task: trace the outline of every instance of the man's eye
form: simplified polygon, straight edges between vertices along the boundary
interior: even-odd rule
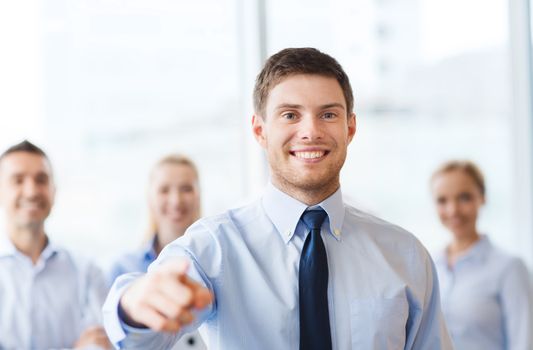
[[[472,195],[469,193],[461,193],[459,196],[459,200],[462,202],[470,202],[472,199]]]
[[[335,118],[336,115],[333,113],[327,112],[329,113],[323,113],[325,114],[321,117],[324,119],[331,119]]]
[[[281,116],[285,119],[288,120],[292,120],[296,119],[296,115],[293,113],[285,113]]]
[[[41,176],[37,176],[35,180],[37,184],[44,185],[46,185],[49,181],[48,182],[48,177],[43,175]]]
[[[185,193],[189,193],[193,192],[194,188],[192,187],[194,186],[188,185],[184,186],[181,186],[179,189],[180,192]]]
[[[20,176],[19,176],[12,178],[11,182],[16,185],[20,185],[24,182],[24,178]]]

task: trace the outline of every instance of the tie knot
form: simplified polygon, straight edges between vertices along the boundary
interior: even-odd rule
[[[320,230],[321,227],[327,215],[327,213],[322,209],[318,209],[320,210],[312,210],[306,211],[303,213],[301,218],[302,220],[309,230]]]

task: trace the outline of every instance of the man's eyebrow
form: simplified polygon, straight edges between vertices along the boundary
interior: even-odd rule
[[[48,178],[50,177],[49,174],[43,171],[40,171],[35,174],[28,173],[24,172],[18,172],[10,174],[11,179],[12,178],[28,176],[44,177]]]
[[[330,103],[328,104],[323,105],[319,108],[323,109],[336,108],[340,108],[344,110],[345,108],[345,106],[343,104],[339,103]]]
[[[275,108],[276,110],[283,109],[300,109],[305,107],[303,106],[298,104],[282,103]],[[339,108],[345,110],[345,106],[341,103],[334,102],[336,103],[330,103],[322,105],[319,108],[322,110],[332,108]]]
[[[303,108],[303,106],[298,104],[283,103],[275,107],[276,110],[289,108],[290,109],[298,109]]]
[[[10,178],[21,177],[25,175],[23,172],[16,172],[9,175]]]

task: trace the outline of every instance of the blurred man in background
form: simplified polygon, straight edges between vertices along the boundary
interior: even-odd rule
[[[0,349],[56,349],[75,348],[108,349],[112,347],[100,325],[99,309],[105,297],[106,289],[105,280],[100,270],[90,263],[75,257],[67,251],[55,245],[45,232],[44,224],[54,204],[55,186],[50,162],[43,150],[26,140],[7,149],[0,157],[0,205],[4,214],[4,225],[0,240]]]

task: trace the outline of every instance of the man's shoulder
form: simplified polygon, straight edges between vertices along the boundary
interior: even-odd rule
[[[348,220],[348,224],[358,229],[365,230],[371,230],[373,235],[394,235],[409,240],[416,239],[414,235],[405,229],[388,221],[349,205],[345,205],[346,211],[345,220]]]
[[[200,230],[206,230],[213,233],[214,232],[223,231],[229,228],[235,228],[237,229],[250,223],[255,221],[260,216],[265,214],[262,210],[260,199],[239,207],[232,208],[218,214],[204,217],[200,219],[189,228],[189,230],[197,231]]]
[[[391,254],[395,252],[402,255],[409,254],[409,256],[416,256],[425,258],[429,255],[425,248],[415,235],[407,230],[398,225],[358,209],[349,205],[345,205],[346,211],[345,220],[346,224],[353,232],[354,236],[362,236],[366,239],[373,242],[380,247],[389,249]]]
[[[50,257],[52,264],[49,264],[50,268],[61,270],[69,270],[74,271],[75,274],[82,276],[98,274],[102,274],[101,269],[85,254],[67,248],[60,245],[54,245],[52,254]]]
[[[50,249],[49,258],[56,259],[66,263],[83,263],[89,260],[83,255],[71,249],[69,249],[62,245],[56,243],[50,242]],[[43,253],[45,253],[48,248],[47,247]]]

